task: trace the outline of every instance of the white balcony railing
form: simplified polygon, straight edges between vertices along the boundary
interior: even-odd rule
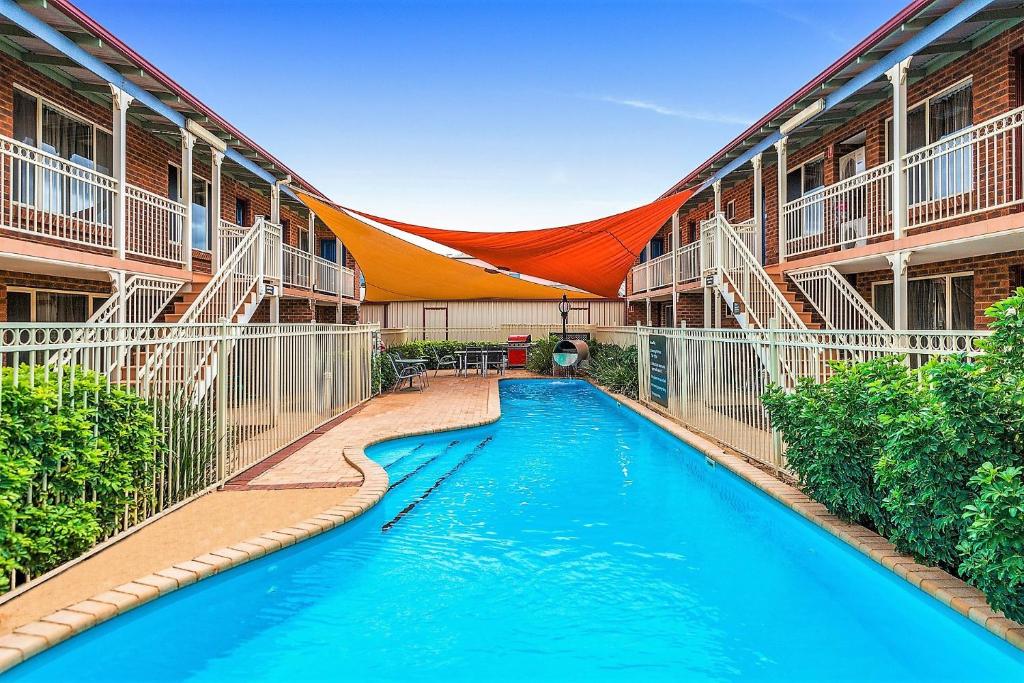
[[[893,163],[889,163],[862,172],[833,185],[825,187],[785,204],[783,209],[785,225],[786,253],[791,256],[837,247],[846,248],[866,245],[871,238],[892,234],[890,203]]]
[[[313,260],[316,272],[315,289],[321,292],[331,294],[338,294],[339,280],[339,268],[337,264],[324,258],[315,256]]]
[[[339,265],[339,277],[341,289],[340,296],[352,299],[356,298],[356,284],[354,270]]]
[[[683,246],[676,250],[678,262],[678,273],[679,283],[683,283],[699,279],[701,275],[700,246],[700,242],[694,242]]]
[[[966,129],[907,154],[904,158],[904,168],[909,204],[907,225],[912,228],[1016,204],[1024,200],[1022,189],[1022,129],[1024,125],[1024,106]]]
[[[312,276],[313,258],[311,254],[296,247],[286,244],[282,246],[283,252],[283,283],[288,286],[306,289],[312,289]]]
[[[632,283],[632,293],[639,293],[670,286],[672,282],[672,254],[666,254],[636,266],[631,270],[630,275]],[[698,279],[701,275],[700,254],[700,242],[696,242],[682,246],[674,252],[677,260],[678,284]]]
[[[107,175],[0,135],[0,227],[61,241],[109,249],[113,247],[113,214],[118,182]]]
[[[182,229],[185,219],[186,210],[184,205],[127,183],[125,190],[125,199],[126,253],[153,257],[178,263],[183,262],[182,239]]]

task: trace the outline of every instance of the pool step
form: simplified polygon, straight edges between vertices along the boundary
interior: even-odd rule
[[[488,443],[493,439],[493,434],[483,439],[470,451],[458,461],[455,465],[445,472],[429,487],[402,509],[396,516],[381,527],[381,532],[387,532],[399,521],[434,492],[440,488],[448,479],[482,452]],[[446,454],[458,441],[449,444]],[[433,462],[441,454],[429,460]],[[419,471],[423,466],[413,472]]]

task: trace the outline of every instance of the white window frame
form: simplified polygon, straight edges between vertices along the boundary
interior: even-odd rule
[[[90,318],[95,310],[95,299],[99,299],[106,300],[114,294],[100,294],[92,292],[84,292],[76,290],[68,290],[48,288],[36,288],[20,286],[9,286],[6,291],[10,292],[27,293],[30,297],[30,303],[29,307],[31,320],[28,322],[37,323],[37,293],[70,294],[88,297],[88,306],[89,316]]]
[[[212,198],[212,182],[204,176],[194,172],[193,171],[192,178],[193,183],[198,180],[202,181],[206,184],[207,216],[208,248],[204,249],[193,247],[193,249],[205,253],[212,253],[213,241],[216,237],[216,233],[213,223],[213,214],[209,205]],[[189,188],[187,201],[193,204],[193,193],[192,188]],[[179,165],[179,184],[181,181],[182,177]],[[191,224],[188,229],[191,230]]]
[[[36,143],[35,148],[44,151],[42,147],[42,114],[44,102],[49,107],[74,120],[90,127],[92,132],[92,148],[95,157],[98,148],[96,136],[97,131],[101,131],[113,137],[112,128],[95,123],[88,118],[75,112],[24,86],[15,81],[13,88],[20,91],[25,95],[36,99],[36,128],[35,137]],[[87,170],[105,175],[95,168],[96,160],[92,159],[94,168]],[[68,160],[63,160],[68,163],[83,168],[89,168]]]
[[[735,200],[731,200],[727,202],[725,214],[726,214],[726,220],[731,222],[735,220]]]
[[[957,271],[949,273],[920,276],[908,278],[908,282],[912,281],[933,280],[945,279],[946,305],[946,312],[945,331],[954,331],[952,325],[952,306],[947,303],[952,301],[952,279],[962,277],[975,276],[975,271]],[[876,288],[881,285],[893,285],[895,280],[890,279],[876,281],[872,283],[871,297],[871,306],[877,312],[877,303]],[[921,332],[927,332],[926,329]]]

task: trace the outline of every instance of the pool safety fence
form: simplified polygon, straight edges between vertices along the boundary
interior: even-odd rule
[[[511,323],[498,326],[482,327],[422,327],[388,328],[381,330],[384,346],[389,347],[420,340],[442,340],[464,342],[478,341],[483,342],[506,342],[510,335],[531,335],[534,341],[544,339],[553,334],[560,335],[562,331],[561,324],[515,324]],[[567,331],[577,338],[582,335],[588,340],[625,346],[635,342],[636,336],[635,328],[618,326],[600,326],[572,324],[567,326]]]
[[[379,338],[376,325],[291,324],[84,324],[76,325],[0,324],[0,363],[5,381],[0,386],[0,413],[14,409],[12,391],[26,384],[54,386],[55,411],[66,401],[97,401],[102,393],[121,388],[142,398],[161,437],[141,475],[136,474],[136,493],[103,532],[106,539],[129,530],[169,508],[217,486],[372,396],[371,362]],[[70,494],[40,475],[32,482],[24,503],[30,507],[62,503]],[[95,501],[103,493],[88,482],[72,495]],[[88,393],[75,387],[83,382],[83,370],[100,379]],[[33,578],[17,571],[10,574],[12,588]],[[46,469],[61,468],[59,461]]]
[[[824,331],[777,329],[724,329],[632,327],[638,352],[639,372],[639,394],[641,402],[773,469],[786,470],[785,446],[772,426],[760,397],[775,383],[791,391],[803,377],[821,383],[833,373],[831,361],[863,361],[887,355],[905,356],[911,367],[919,367],[932,358],[957,354],[972,356],[980,353],[977,342],[988,332],[962,332]]]

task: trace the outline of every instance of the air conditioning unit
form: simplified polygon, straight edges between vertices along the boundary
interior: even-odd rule
[[[841,249],[847,249],[866,246],[867,242],[867,217],[862,217],[844,222],[840,224],[840,237],[842,244]]]

